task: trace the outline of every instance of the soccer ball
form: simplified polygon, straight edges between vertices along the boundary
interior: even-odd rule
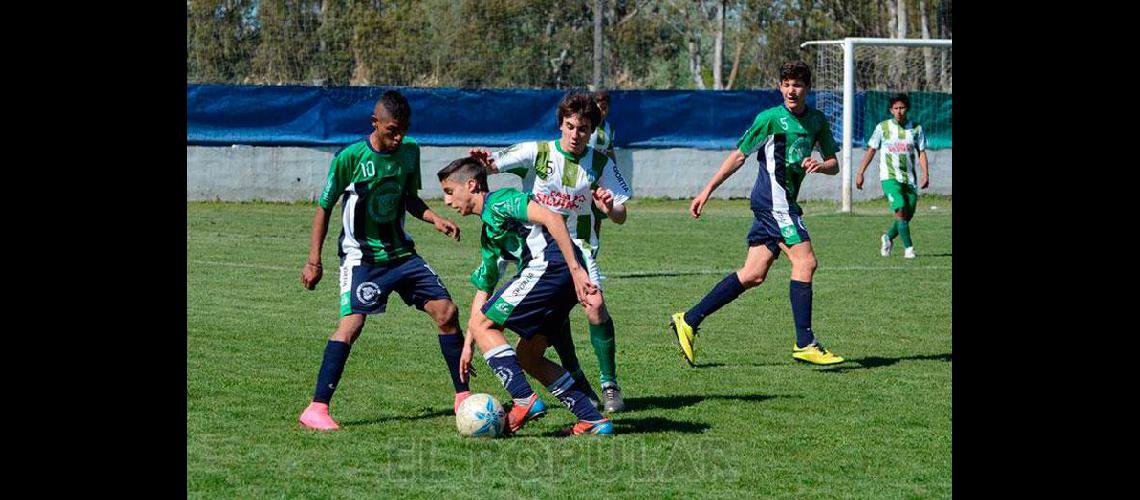
[[[456,413],[456,423],[459,433],[464,436],[477,437],[497,437],[503,434],[506,422],[504,408],[493,396],[483,393],[469,395],[461,404]]]

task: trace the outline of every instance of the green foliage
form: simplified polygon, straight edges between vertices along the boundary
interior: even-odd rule
[[[187,81],[223,83],[567,88],[590,85],[593,68],[593,0],[190,0],[187,4]],[[701,77],[711,89],[717,0],[603,0],[603,85],[614,88],[694,89],[690,57],[700,57]],[[723,0],[725,19],[722,70],[726,85],[738,43],[742,49],[733,88],[772,88],[777,66],[787,59],[813,59],[812,50],[798,47],[803,41],[841,38],[845,36],[892,36],[894,20],[882,1],[804,0]],[[930,29],[934,37],[950,37],[950,0],[926,0]],[[908,0],[907,14],[913,37],[920,36],[919,0]],[[689,40],[697,42],[695,55],[688,51]]]

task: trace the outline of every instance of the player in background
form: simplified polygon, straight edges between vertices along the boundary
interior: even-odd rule
[[[880,255],[888,258],[892,252],[894,238],[899,235],[904,245],[904,258],[911,259],[916,257],[910,230],[910,222],[914,216],[917,205],[919,189],[926,189],[929,184],[929,173],[925,137],[922,126],[906,119],[910,105],[909,98],[906,94],[896,94],[889,99],[889,109],[892,118],[877,124],[867,145],[867,149],[855,179],[856,187],[862,190],[865,172],[877,150],[882,149],[879,168],[882,190],[896,219],[881,238]],[[922,168],[922,181],[916,184],[915,157]]]
[[[835,175],[839,170],[835,145],[824,114],[806,105],[806,98],[811,87],[811,70],[805,62],[797,61],[783,64],[780,69],[779,89],[783,98],[783,104],[760,112],[712,178],[691,203],[690,215],[699,218],[713,191],[742,166],[749,155],[756,153],[760,171],[750,197],[754,220],[747,237],[748,250],[744,266],[720,280],[692,309],[672,315],[670,326],[686,361],[692,366],[695,362],[695,336],[702,321],[747,290],[763,283],[770,268],[782,251],[787,254],[792,266],[789,294],[796,332],[792,355],[795,360],[824,365],[840,363],[843,359],[826,350],[818,341],[812,329],[812,280],[817,263],[797,199],[801,184],[808,173]],[[820,146],[823,163],[811,157],[815,144]]]

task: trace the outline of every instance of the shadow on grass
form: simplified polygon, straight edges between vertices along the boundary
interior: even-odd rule
[[[693,369],[716,368],[727,367],[731,368],[748,367],[779,366],[783,366],[788,364],[783,362],[777,363],[740,363],[728,364],[717,362],[715,363],[707,363],[703,364],[699,363],[692,366]]]
[[[703,394],[701,395],[682,395],[635,397],[625,399],[628,412],[640,411],[652,409],[677,409],[690,406],[705,400],[731,400],[753,402],[760,402],[779,397],[799,397],[799,396],[752,394]]]
[[[416,415],[404,415],[381,417],[359,420],[339,422],[343,425],[351,426],[368,425],[389,422],[409,421],[427,419],[445,416],[453,416],[453,411],[449,409],[444,410],[436,410]]]
[[[657,271],[637,272],[619,273],[607,274],[606,277],[629,279],[648,278],[671,277],[696,276],[703,276],[715,274],[721,274],[721,271]]]
[[[952,257],[952,253],[938,253],[936,254],[920,254],[919,257]]]
[[[657,417],[647,417],[643,418],[614,418],[615,432],[620,435],[629,434],[676,433],[703,433],[712,427],[704,422],[696,422],[680,421]]]
[[[876,357],[869,357],[847,360],[847,362],[833,367],[819,369],[818,371],[826,373],[838,373],[857,370],[876,368],[894,365],[900,361],[935,361],[952,362],[952,353],[946,353],[937,355],[919,355],[894,358]]]

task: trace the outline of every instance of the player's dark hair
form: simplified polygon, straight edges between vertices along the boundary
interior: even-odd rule
[[[589,119],[591,123],[591,128],[595,128],[599,125],[601,118],[601,112],[594,98],[591,94],[576,92],[571,92],[566,94],[559,104],[557,115],[558,120],[557,124],[560,129],[564,118],[576,115]]]
[[[387,112],[393,119],[405,124],[409,123],[411,115],[411,109],[407,100],[400,92],[393,90],[388,90],[382,94],[378,102]]]
[[[487,170],[479,161],[472,157],[468,156],[453,161],[437,173],[438,178],[441,183],[449,179],[457,183],[462,183],[473,178],[476,180],[481,191],[489,191],[487,183]]]
[[[909,96],[904,93],[898,93],[900,94],[895,94],[890,97],[888,105],[889,110],[897,102],[903,102],[905,106],[909,109],[910,105]]]
[[[607,89],[601,89],[594,92],[593,96],[596,102],[600,103],[602,102],[609,103],[610,101],[610,97]]]
[[[807,87],[812,87],[812,77],[811,70],[807,63],[800,61],[785,62],[780,68],[780,81],[791,79],[795,79],[802,80]]]

